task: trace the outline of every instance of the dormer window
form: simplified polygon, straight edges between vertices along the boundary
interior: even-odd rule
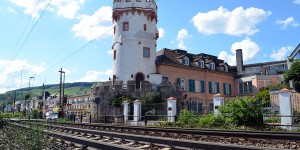
[[[224,65],[224,71],[227,72],[228,72],[228,66],[226,65]]]
[[[199,61],[199,64],[200,68],[204,68],[205,63],[204,62],[202,59]]]
[[[215,63],[213,62],[211,62],[210,65],[211,70],[215,70]]]
[[[182,64],[183,62],[183,65],[189,66],[189,58],[188,57],[184,57],[183,60]]]

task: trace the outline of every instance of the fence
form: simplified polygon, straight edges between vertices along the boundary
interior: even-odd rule
[[[292,107],[292,111],[294,115],[299,114],[300,114],[300,94],[295,92],[291,92],[290,98],[291,100]],[[279,108],[280,107],[279,104],[279,96],[278,92],[273,92],[275,93],[271,93],[270,96],[270,101],[271,107],[275,108]]]

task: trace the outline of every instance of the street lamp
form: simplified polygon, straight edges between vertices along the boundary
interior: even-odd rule
[[[31,85],[31,80],[33,80],[32,83],[34,81],[34,77],[30,77],[29,80],[29,85],[28,90],[31,90],[29,91],[28,91],[29,97],[30,98],[26,100],[28,104],[28,116],[30,120],[30,113],[31,109],[30,111],[30,105],[31,99],[32,89],[30,89],[30,88],[33,83]]]

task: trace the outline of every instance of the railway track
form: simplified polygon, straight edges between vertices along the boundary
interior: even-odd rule
[[[106,125],[96,124],[72,123],[45,122],[44,125],[51,136],[60,135],[61,139],[69,141],[73,141],[77,139],[77,143],[90,146],[90,147],[106,149],[215,149],[213,150],[222,149],[270,149],[274,148],[285,149],[296,149],[300,147],[299,139],[300,135],[297,133],[271,132],[260,132],[248,131],[244,132],[240,131],[212,130],[204,130],[169,128],[139,127]],[[20,122],[14,122],[14,125],[25,125],[29,122],[22,121]],[[92,143],[98,143],[98,146]]]

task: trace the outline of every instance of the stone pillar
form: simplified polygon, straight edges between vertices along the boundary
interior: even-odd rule
[[[124,104],[123,108],[124,122],[125,124],[128,120],[129,106],[129,102],[125,102],[127,101],[123,102],[123,106]]]
[[[215,115],[219,115],[220,113],[219,108],[220,106],[224,106],[224,98],[220,95],[222,94],[217,94],[213,96],[214,108],[214,113]]]
[[[280,115],[282,116],[281,119],[281,125],[283,125],[282,128],[291,130],[291,126],[289,126],[290,125],[292,125],[292,117],[286,117],[288,116],[292,116],[292,108],[290,96],[291,95],[289,90],[285,88],[279,91],[279,99]],[[283,126],[285,125],[288,125],[288,126]]]
[[[167,112],[168,116],[168,121],[174,123],[175,123],[176,119],[175,121],[175,117],[177,114],[177,107],[176,105],[177,99],[173,97],[171,97],[167,99],[167,108],[168,114]]]
[[[134,103],[134,121],[139,121],[140,120],[141,112],[141,101],[139,100],[135,100]]]

